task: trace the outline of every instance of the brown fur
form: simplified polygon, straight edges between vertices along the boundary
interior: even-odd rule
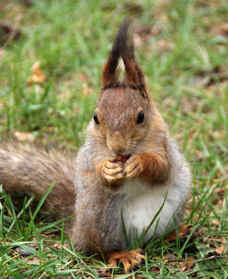
[[[105,140],[108,147],[117,153],[122,153],[131,152],[135,147],[136,142],[138,142],[140,138],[143,139],[146,135],[148,131],[150,116],[149,112],[150,110],[150,104],[147,99],[142,98],[139,91],[129,88],[116,88],[106,89],[103,93],[101,98],[95,110],[101,125],[96,126],[96,130],[92,131],[94,137],[99,138]],[[145,114],[145,123],[141,125],[136,125],[137,116],[140,109],[143,109]],[[111,113],[109,112],[111,107]]]
[[[140,154],[139,157],[143,166],[143,170],[141,176],[149,182],[153,181],[153,183],[163,183],[168,177],[168,173],[169,167],[168,162],[166,156],[166,154],[161,155],[154,153],[149,153],[145,152]]]
[[[46,206],[49,211],[53,213],[64,217],[73,215],[74,212],[75,192],[73,180],[75,175],[75,163],[72,156],[64,156],[63,152],[59,152],[55,150],[46,151],[44,148],[29,144],[24,144],[17,142],[12,142],[8,143],[2,143],[0,146],[0,181],[4,188],[7,192],[13,194],[22,192],[35,195],[38,200],[43,196],[49,185],[55,184],[54,188],[48,196],[46,200]]]

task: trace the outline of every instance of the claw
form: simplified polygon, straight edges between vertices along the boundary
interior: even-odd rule
[[[102,167],[102,175],[107,182],[111,184],[116,182],[120,180],[124,177],[123,170],[123,169],[120,163],[114,163],[109,160],[105,161]]]
[[[122,264],[124,268],[124,272],[127,273],[135,267],[140,265],[145,259],[145,256],[141,253],[143,253],[142,249],[135,249],[137,250],[125,251],[115,252],[109,255],[108,264],[109,267],[116,267],[118,263],[118,262]]]
[[[137,177],[143,170],[143,168],[139,155],[135,155],[131,157],[130,158],[127,162],[125,167],[124,172],[126,176],[126,177],[130,178]]]
[[[113,181],[121,180],[119,179],[123,178],[123,176],[120,172],[120,174],[116,174],[115,176],[107,175],[104,173],[104,175],[103,175],[106,180],[110,183],[115,182]]]
[[[120,167],[118,167],[114,169],[110,169],[104,166],[103,170],[105,174],[110,175],[115,175],[122,172],[122,168]]]

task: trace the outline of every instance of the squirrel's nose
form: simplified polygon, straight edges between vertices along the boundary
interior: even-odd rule
[[[120,155],[124,153],[125,153],[126,149],[126,142],[123,137],[120,133],[121,132],[117,131],[107,136],[107,145],[109,149],[115,153],[115,154]]]
[[[121,155],[125,153],[125,148],[119,147],[116,147],[112,148],[112,151],[117,155]]]

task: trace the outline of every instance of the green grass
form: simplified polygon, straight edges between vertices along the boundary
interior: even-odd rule
[[[101,69],[106,59],[116,32],[124,17],[131,15],[137,17],[136,26],[150,28],[151,33],[137,34],[136,39],[136,48],[138,61],[145,73],[148,87],[170,129],[171,133],[181,144],[186,157],[191,164],[194,182],[192,197],[188,203],[184,222],[190,227],[183,237],[180,232],[175,240],[167,243],[164,239],[156,239],[150,242],[146,249],[146,262],[132,274],[133,278],[208,278],[219,279],[228,278],[228,203],[227,190],[228,156],[227,152],[228,132],[228,33],[222,33],[222,27],[228,20],[228,4],[226,0],[211,1],[201,0],[182,0],[164,1],[136,0],[134,6],[131,1],[101,0],[82,1],[68,0],[58,1],[44,0],[36,1],[29,7],[23,6],[22,1],[8,0],[0,10],[0,21],[7,22],[21,30],[22,35],[19,41],[8,41],[0,50],[0,137],[14,136],[16,131],[24,132],[35,137],[35,141],[75,150],[83,143],[86,126],[92,115],[100,85]],[[64,232],[63,222],[50,221],[48,216],[37,214],[39,206],[34,210],[29,206],[33,199],[27,197],[19,202],[13,203],[10,197],[3,193],[1,195],[0,232],[0,278],[99,278],[98,271],[104,270],[106,262],[94,257],[86,257],[74,250]],[[27,81],[31,74],[31,67],[37,61],[41,61],[41,68],[48,79],[41,85],[28,85]],[[107,274],[116,278],[130,278],[130,275],[124,275],[121,266]],[[223,253],[216,251],[220,247],[224,247]]]

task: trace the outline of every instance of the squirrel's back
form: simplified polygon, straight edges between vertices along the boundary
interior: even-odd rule
[[[36,199],[40,199],[45,193],[50,185],[54,185],[54,189],[49,194],[45,202],[45,204],[49,212],[56,214],[59,216],[69,216],[73,215],[75,198],[74,178],[75,174],[75,156],[66,154],[64,151],[50,150],[30,144],[26,144],[13,141],[8,142],[10,143],[2,143],[0,146],[0,181],[5,191],[11,194],[22,193],[22,192],[34,195]]]

